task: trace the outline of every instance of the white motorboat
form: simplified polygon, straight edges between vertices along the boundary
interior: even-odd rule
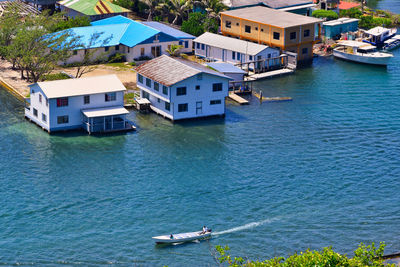
[[[384,43],[383,50],[385,51],[389,51],[394,49],[400,46],[400,35],[396,35],[391,38],[385,41]]]
[[[205,239],[211,237],[211,230],[208,230],[208,231],[204,233],[202,231],[183,233],[176,234],[157,236],[151,238],[158,244],[165,244],[180,243],[198,240]]]
[[[333,55],[338,58],[355,62],[367,64],[379,65],[386,66],[393,55],[389,53],[382,52],[378,52],[375,46],[363,42],[351,41],[340,41],[337,46],[333,51]]]

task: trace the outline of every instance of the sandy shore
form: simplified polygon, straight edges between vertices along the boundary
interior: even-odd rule
[[[25,80],[20,79],[20,72],[12,69],[12,64],[5,60],[0,60],[0,78],[16,91],[16,93],[17,93],[25,97],[28,96],[29,92],[29,87],[27,86],[31,83],[29,83]]]

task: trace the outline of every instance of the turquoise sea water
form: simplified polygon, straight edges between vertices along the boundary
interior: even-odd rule
[[[140,115],[133,112],[128,116],[140,127],[135,133],[99,137],[78,133],[50,135],[24,120],[22,105],[4,90],[0,91],[0,265],[20,264],[45,265],[99,265],[113,263],[122,265],[157,266],[198,266],[215,264],[209,249],[219,244],[230,246],[232,254],[256,259],[290,254],[307,248],[318,249],[331,244],[336,251],[351,253],[360,242],[386,241],[388,253],[400,250],[400,77],[400,50],[396,50],[393,62],[386,69],[349,63],[329,58],[316,58],[312,67],[300,70],[293,75],[257,83],[256,87],[266,96],[292,96],[293,102],[259,104],[254,98],[249,107],[228,103],[226,118],[173,124],[155,115]],[[150,236],[200,229],[205,223],[219,234],[209,241],[169,247],[155,247]]]

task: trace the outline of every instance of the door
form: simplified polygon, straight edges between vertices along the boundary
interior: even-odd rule
[[[222,61],[225,62],[226,60],[225,61],[226,50],[224,49],[222,49]]]
[[[202,114],[202,102],[200,101],[198,102],[196,102],[196,115],[198,115]]]
[[[151,47],[151,52],[154,58],[155,57],[159,57],[161,54],[161,46],[155,46]]]

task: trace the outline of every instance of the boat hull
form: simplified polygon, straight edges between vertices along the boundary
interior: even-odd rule
[[[340,51],[338,51],[334,49],[333,51],[333,55],[338,58],[355,62],[359,63],[368,64],[374,65],[387,66],[389,61],[392,56],[390,54],[387,56],[376,57],[370,56],[367,54],[362,55],[358,54],[351,54]]]
[[[204,239],[212,237],[211,236],[211,232],[206,232],[208,233],[202,234],[200,230],[199,232],[191,232],[187,233],[173,234],[173,238],[169,238],[171,237],[167,235],[152,237],[152,239],[158,244],[164,244],[181,243]]]

